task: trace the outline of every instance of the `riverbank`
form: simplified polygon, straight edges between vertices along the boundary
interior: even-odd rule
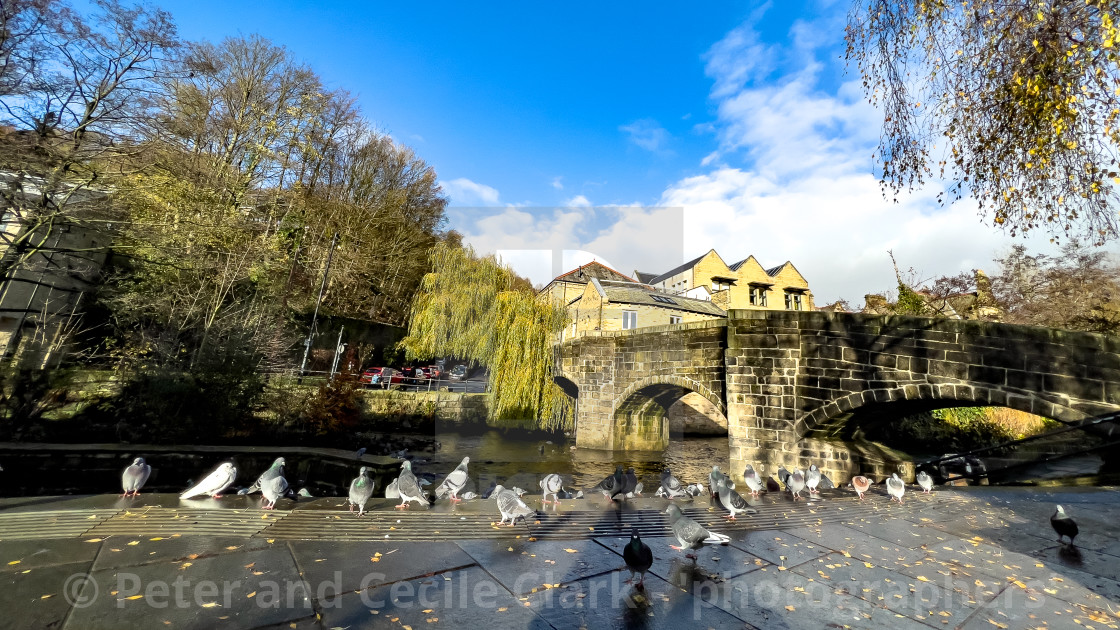
[[[1120,598],[1120,544],[1112,525],[1120,516],[1120,494],[1113,489],[938,488],[932,496],[907,495],[904,505],[892,504],[877,490],[862,503],[849,493],[828,490],[820,500],[793,503],[781,495],[762,497],[754,513],[728,525],[703,499],[682,505],[688,514],[732,538],[729,545],[700,549],[695,564],[669,548],[662,499],[640,499],[617,509],[597,498],[565,501],[512,528],[493,528],[498,513],[492,500],[401,512],[378,500],[371,515],[358,519],[336,497],[297,503],[282,501],[275,513],[258,510],[259,498],[240,497],[184,502],[172,497],[143,495],[134,501],[110,496],[0,499],[0,603],[22,614],[0,619],[0,628],[60,626],[68,629],[110,627],[266,628],[401,627],[593,628],[617,626],[747,628],[855,627],[866,628],[1117,627]],[[620,553],[630,527],[638,527],[656,558],[641,592],[628,584]],[[1061,555],[1047,518],[1059,501],[1080,524],[1078,561]]]

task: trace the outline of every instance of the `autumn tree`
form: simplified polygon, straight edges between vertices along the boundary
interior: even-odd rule
[[[1057,237],[1083,237],[1096,244],[1117,236],[1117,150],[1120,136],[1120,78],[1115,4],[1110,0],[1087,0],[1042,2],[982,0],[949,3],[942,0],[856,0],[847,24],[848,58],[858,66],[868,98],[883,108],[884,118],[877,155],[885,189],[896,196],[934,179],[946,181],[948,199],[974,198],[983,217],[1014,235],[1042,229]]]

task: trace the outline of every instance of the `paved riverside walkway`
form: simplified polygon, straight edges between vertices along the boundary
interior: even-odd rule
[[[1111,488],[940,488],[927,497],[910,490],[903,505],[889,503],[880,486],[861,502],[851,493],[834,489],[811,501],[793,502],[783,494],[753,500],[757,512],[729,523],[704,498],[681,503],[685,513],[732,538],[730,545],[702,548],[695,563],[670,548],[663,499],[641,498],[613,507],[600,496],[565,501],[514,527],[494,528],[498,510],[493,500],[397,511],[389,500],[372,501],[373,512],[360,519],[346,511],[344,498],[282,500],[275,512],[259,510],[259,498],[241,496],[185,501],[169,495],[0,498],[0,628],[405,628],[669,628],[1120,628],[1120,493]],[[634,528],[653,549],[655,561],[641,592],[628,584],[621,552]],[[1063,555],[1047,519],[1059,502],[1080,525],[1079,559]],[[529,505],[540,508],[539,495],[528,495]]]

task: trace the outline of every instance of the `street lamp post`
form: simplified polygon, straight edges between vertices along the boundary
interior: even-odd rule
[[[340,233],[336,231],[333,235],[327,261],[322,278],[321,284],[313,314],[308,336],[305,342],[305,349],[299,373],[299,377],[298,381],[302,384],[302,379],[305,373],[305,369],[316,327],[317,319],[317,315],[323,296],[334,252],[340,237]]]

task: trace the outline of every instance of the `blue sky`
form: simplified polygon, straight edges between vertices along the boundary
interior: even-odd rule
[[[265,6],[207,0],[155,0],[173,14],[184,38],[218,40],[231,35],[258,33],[286,47],[334,86],[354,92],[366,117],[434,165],[451,200],[450,221],[479,251],[498,252],[519,271],[541,283],[556,271],[546,248],[569,249],[560,267],[569,267],[595,257],[623,271],[663,271],[715,247],[729,263],[753,254],[767,267],[791,260],[808,279],[819,304],[841,297],[860,304],[863,294],[893,287],[888,250],[925,277],[992,265],[991,258],[1013,242],[981,221],[968,201],[945,209],[934,203],[934,188],[892,203],[883,199],[870,167],[880,119],[859,92],[857,77],[845,73],[842,36],[848,2],[821,0],[691,5],[683,3],[528,5],[427,3],[421,11],[407,4],[277,2]],[[1033,249],[1046,248],[1046,237],[1030,240]]]

